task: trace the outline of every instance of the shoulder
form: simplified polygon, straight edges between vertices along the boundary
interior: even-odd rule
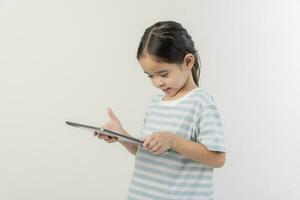
[[[212,95],[211,95],[207,92],[199,88],[200,89],[198,89],[191,95],[190,99],[195,101],[200,107],[202,106],[214,104],[215,103],[213,98]]]

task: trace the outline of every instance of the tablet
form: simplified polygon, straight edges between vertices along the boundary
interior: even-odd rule
[[[96,127],[88,125],[80,124],[72,122],[66,121],[65,123],[68,125],[75,126],[73,127],[81,128],[86,130],[100,133],[104,135],[106,135],[111,137],[115,137],[120,141],[122,141],[135,144],[142,145],[143,143],[144,142],[136,138],[130,136],[124,135],[120,133],[114,132],[100,127]]]

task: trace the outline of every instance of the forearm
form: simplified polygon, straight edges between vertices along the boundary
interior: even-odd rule
[[[223,166],[225,162],[225,153],[221,152],[218,152],[210,151],[202,144],[187,140],[179,136],[175,135],[172,141],[172,143],[171,148],[179,153],[180,153],[186,157],[200,163],[213,167],[218,168]]]
[[[137,150],[137,146],[136,144],[132,144],[127,142],[120,141],[118,142],[122,144],[122,146],[124,146],[131,154],[135,155]],[[124,129],[124,132],[121,132],[125,135],[130,136]]]
[[[137,145],[135,144],[133,144],[125,142],[119,141],[122,145],[123,146],[131,153],[134,155],[136,154],[137,149]]]

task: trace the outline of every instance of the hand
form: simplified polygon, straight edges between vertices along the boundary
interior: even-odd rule
[[[155,132],[145,138],[145,140],[143,144],[143,147],[150,152],[154,154],[160,154],[166,151],[172,147],[173,141],[176,135],[172,133],[168,132]]]
[[[120,121],[119,120],[110,108],[109,109],[108,107],[107,112],[110,118],[110,121],[103,124],[101,127],[108,130],[113,131],[120,133],[124,133],[124,130],[122,126]],[[98,139],[103,139],[108,143],[112,143],[118,141],[116,137],[113,137],[109,136],[96,132],[94,132],[94,136],[98,136],[100,138]]]

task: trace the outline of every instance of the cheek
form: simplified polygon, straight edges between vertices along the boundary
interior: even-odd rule
[[[168,77],[169,78],[164,78],[164,80],[163,80],[166,85],[172,87],[173,85],[173,88],[176,84],[176,80],[173,79]]]
[[[151,82],[154,86],[155,84],[155,83],[154,79],[150,79]]]
[[[182,85],[183,84],[187,81],[188,77],[187,76],[182,74],[183,75],[178,76],[176,80],[178,81],[176,81],[178,85]]]
[[[168,78],[167,82],[171,85],[171,86],[176,87],[181,84],[182,81],[180,77],[171,77],[173,78]]]

